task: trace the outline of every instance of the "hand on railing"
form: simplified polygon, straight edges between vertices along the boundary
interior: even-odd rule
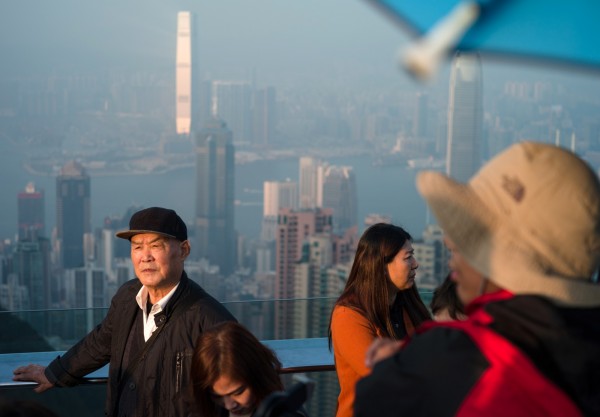
[[[40,365],[30,364],[29,365],[17,368],[13,372],[13,380],[16,381],[31,382],[35,382],[39,385],[33,390],[37,393],[41,393],[55,386],[47,379],[44,372],[46,367]]]

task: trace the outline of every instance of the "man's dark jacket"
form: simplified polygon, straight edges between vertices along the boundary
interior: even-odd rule
[[[189,378],[193,347],[202,331],[222,321],[236,321],[228,310],[189,278],[184,271],[177,289],[163,310],[166,319],[160,332],[130,376],[126,373],[124,364],[127,342],[130,332],[141,312],[136,300],[136,295],[143,284],[137,279],[125,283],[113,297],[107,316],[98,326],[64,354],[52,361],[46,369],[46,377],[58,386],[71,386],[81,383],[84,376],[110,362],[105,414],[109,416],[180,417],[189,415]]]

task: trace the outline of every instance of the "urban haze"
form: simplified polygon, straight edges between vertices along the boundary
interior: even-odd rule
[[[414,187],[414,176],[420,168],[445,169],[451,59],[430,83],[418,83],[398,67],[398,53],[411,38],[368,1],[206,1],[107,1],[90,3],[68,0],[47,2],[26,0],[4,2],[0,16],[0,172],[3,180],[0,231],[6,257],[18,239],[17,196],[31,183],[44,193],[44,234],[51,240],[56,227],[56,177],[66,162],[77,161],[90,177],[91,235],[109,219],[123,219],[130,208],[163,205],[176,209],[191,226],[196,212],[196,180],[193,138],[175,134],[175,58],[178,11],[191,11],[196,21],[192,52],[198,81],[246,83],[253,92],[271,87],[275,98],[275,123],[268,139],[232,131],[235,151],[235,230],[250,250],[263,232],[263,181],[299,181],[299,158],[311,156],[331,165],[352,166],[357,180],[357,232],[363,231],[366,217],[375,213],[407,228],[418,240],[432,220]],[[481,62],[483,125],[480,147],[482,162],[515,141],[528,139],[557,143],[575,150],[597,168],[600,162],[600,124],[597,117],[600,106],[600,75],[490,60],[482,53]]]

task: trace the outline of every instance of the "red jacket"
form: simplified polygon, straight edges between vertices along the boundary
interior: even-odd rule
[[[481,416],[540,417],[600,416],[600,308],[589,309],[559,308],[542,297],[532,296],[513,296],[506,291],[484,295],[468,306],[469,320],[461,322],[428,323],[419,328],[416,335],[394,356],[376,365],[371,375],[359,381],[356,388],[355,417],[420,416],[429,417],[444,416],[477,417]]]

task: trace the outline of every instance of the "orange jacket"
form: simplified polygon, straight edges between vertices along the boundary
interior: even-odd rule
[[[380,336],[380,332],[375,330],[365,317],[353,309],[343,306],[336,306],[333,311],[331,323],[332,341],[335,364],[340,387],[336,417],[352,417],[355,389],[355,385],[358,380],[370,373],[370,369],[365,366],[365,355],[368,348],[376,337]]]

